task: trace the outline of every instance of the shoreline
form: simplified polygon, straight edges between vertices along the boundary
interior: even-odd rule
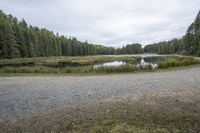
[[[122,72],[116,73],[118,72],[114,73],[92,73],[94,72],[88,73],[77,73],[65,74],[67,73],[62,74],[58,73],[60,74],[47,74],[37,73],[39,74],[35,73],[0,73],[0,77],[19,77],[17,76],[21,77],[25,76],[29,77],[40,76],[38,77],[46,76],[46,77],[50,76],[57,77],[55,76],[62,77],[71,77],[69,76],[75,77],[82,76],[80,77],[89,76],[97,76],[114,75],[122,75],[133,74],[137,74],[154,73],[164,72],[173,71],[177,71],[187,69],[196,68],[200,67],[200,64],[196,64],[187,66],[174,67],[161,69],[151,70],[140,70],[132,72]]]

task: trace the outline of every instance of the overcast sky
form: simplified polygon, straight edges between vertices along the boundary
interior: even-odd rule
[[[15,16],[20,19],[24,18],[28,23],[34,26],[38,26],[41,28],[45,28],[66,36],[74,36],[83,41],[87,40],[91,43],[97,43],[109,46],[120,47],[124,45],[136,42],[140,43],[143,45],[164,40],[168,40],[176,37],[179,38],[184,34],[187,28],[192,22],[196,16],[200,8],[200,0],[0,0],[0,9],[6,13]]]

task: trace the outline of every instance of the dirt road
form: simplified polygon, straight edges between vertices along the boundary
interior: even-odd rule
[[[123,74],[109,75],[87,76],[49,76],[11,77],[0,77],[0,121],[4,121],[5,119],[9,119],[16,120],[27,115],[27,116],[36,112],[40,112],[48,110],[76,105],[80,105],[95,104],[103,100],[109,99],[117,97],[121,97],[132,94],[135,95],[149,91],[153,91],[154,92],[159,91],[175,90],[177,93],[182,90],[186,90],[190,89],[200,91],[200,67],[194,67],[192,68],[187,68],[180,70],[175,70],[162,72],[144,73]]]

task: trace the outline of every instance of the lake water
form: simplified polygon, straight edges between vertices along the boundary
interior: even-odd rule
[[[108,62],[100,64],[94,65],[95,68],[102,67],[102,66],[107,67],[118,67],[119,66],[128,64],[128,63],[121,61],[111,61],[113,62]]]
[[[150,65],[151,66],[154,68],[158,67],[157,66],[157,63],[162,61],[166,61],[169,59],[165,56],[145,56],[143,57],[144,56],[140,57],[136,60],[137,61],[133,63],[122,61],[118,61],[106,62],[100,64],[96,64],[95,63],[94,68],[105,67],[118,67],[124,65],[130,65],[138,67],[145,68],[145,67]]]

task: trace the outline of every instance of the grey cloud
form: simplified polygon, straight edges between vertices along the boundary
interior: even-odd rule
[[[0,8],[7,13],[11,13],[12,14],[20,19],[24,18],[30,24],[58,32],[66,36],[75,36],[82,41],[87,40],[92,43],[98,43],[110,46],[120,47],[128,43],[138,42],[144,45],[158,41],[167,40],[184,35],[186,29],[191,23],[195,17],[200,7],[200,0],[128,0],[55,0],[0,0]]]

